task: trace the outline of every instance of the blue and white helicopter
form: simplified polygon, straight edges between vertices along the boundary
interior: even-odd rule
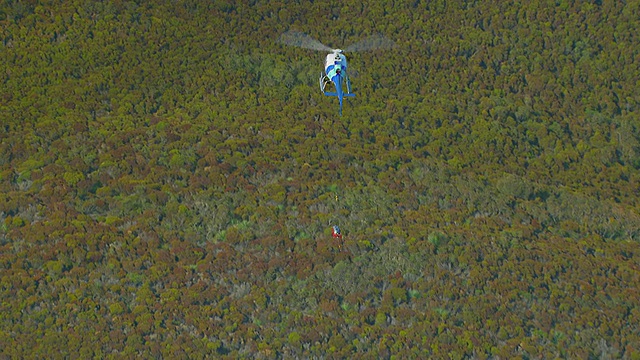
[[[321,91],[324,95],[338,97],[340,105],[340,115],[342,115],[343,97],[353,97],[356,95],[351,92],[351,86],[347,70],[347,61],[344,52],[366,51],[370,50],[391,48],[395,46],[393,42],[380,35],[371,36],[347,47],[344,50],[331,48],[304,33],[296,31],[288,31],[280,36],[279,42],[288,45],[320,51],[331,52],[326,56],[324,73],[321,72],[319,81]],[[335,91],[326,91],[326,86],[332,81],[335,87]],[[343,89],[343,81],[346,85],[346,93]]]

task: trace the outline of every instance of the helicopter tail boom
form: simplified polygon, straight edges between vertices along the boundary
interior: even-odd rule
[[[333,92],[324,92],[325,97],[326,96],[331,96],[340,98],[339,99],[340,105],[339,114],[342,115],[342,111],[343,101],[342,101],[344,97],[355,97],[355,94],[353,93]]]
[[[340,95],[336,92],[324,92],[324,95],[329,96],[339,97]],[[342,96],[345,97],[355,97],[355,94],[353,93],[343,93]]]
[[[333,96],[338,97],[339,101],[340,110],[339,111],[340,115],[342,115],[343,100],[344,97],[353,97],[356,95],[350,92],[345,93],[342,88],[342,84],[344,77],[340,73],[340,71],[337,71],[336,74],[331,77],[331,81],[334,83],[336,91],[334,92],[328,92],[322,91],[327,96]],[[333,72],[330,69],[329,73]]]

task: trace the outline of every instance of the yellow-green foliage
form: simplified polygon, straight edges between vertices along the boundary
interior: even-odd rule
[[[639,32],[639,3],[632,1],[379,1],[375,2],[159,1],[53,1],[6,1],[0,4],[0,323],[0,358],[107,358],[111,357],[174,358],[637,358],[640,345],[639,247],[640,227]],[[347,53],[355,98],[346,99],[342,118],[335,98],[323,97],[316,84],[326,54],[280,45],[275,39],[289,29],[303,31],[333,47],[343,47],[379,32],[398,45],[387,52]],[[330,236],[334,223],[342,229],[343,239]]]

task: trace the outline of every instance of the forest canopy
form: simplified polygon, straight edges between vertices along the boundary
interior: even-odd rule
[[[515,4],[502,1],[329,2],[51,1],[4,1],[0,6],[0,299],[0,357],[60,357],[277,358],[640,358],[640,221],[639,24],[640,2],[533,1]],[[335,98],[324,97],[316,87],[326,54],[280,45],[275,39],[288,30],[302,31],[332,47],[344,47],[377,33],[395,41],[394,50],[346,54],[355,98],[346,99],[342,117]],[[332,236],[331,225],[342,228],[342,248]]]

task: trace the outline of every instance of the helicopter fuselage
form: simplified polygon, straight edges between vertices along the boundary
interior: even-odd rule
[[[334,52],[327,55],[325,62],[325,72],[328,78],[332,81],[335,76],[341,74],[342,71],[346,72],[347,68],[347,62],[346,57],[342,54],[342,50],[334,50]]]
[[[351,92],[350,83],[347,72],[347,62],[346,58],[340,49],[334,49],[332,53],[328,54],[325,61],[325,75],[320,78],[321,91],[327,96],[335,96],[339,98],[340,108],[340,115],[342,112],[343,97],[352,97],[356,95]],[[325,91],[325,87],[329,81],[333,82],[336,90],[335,92],[329,92]],[[343,91],[342,86],[343,81],[345,81],[347,86],[346,93]]]

